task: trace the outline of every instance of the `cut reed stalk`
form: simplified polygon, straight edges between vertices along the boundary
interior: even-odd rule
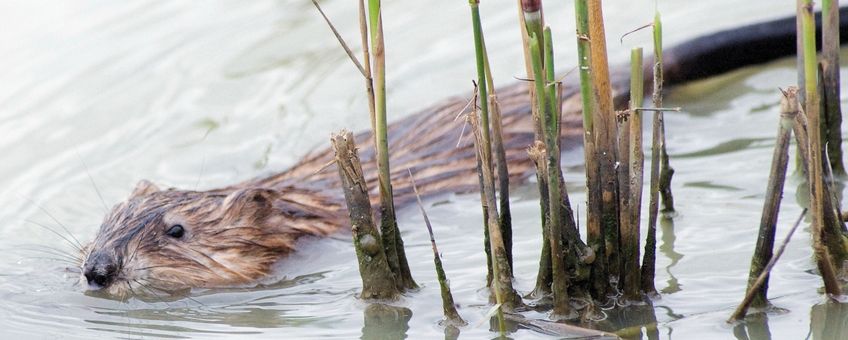
[[[513,265],[512,242],[512,228],[511,211],[509,203],[509,175],[504,144],[503,143],[503,128],[499,102],[494,84],[485,41],[485,37],[481,35],[481,40],[483,48],[483,52],[486,80],[489,91],[489,106],[491,114],[492,145],[493,149],[494,165],[497,172],[497,182],[496,188],[498,192],[499,224],[503,235],[508,258],[511,269]]]
[[[826,179],[822,187],[824,191],[822,195],[824,210],[822,234],[822,242],[827,250],[832,263],[844,263],[848,257],[848,239],[845,234],[844,227],[838,207],[835,204],[835,200],[832,187],[830,189],[830,181]],[[801,169],[803,174],[809,174],[810,140],[808,136],[809,126],[806,116],[803,111],[796,116],[796,122],[794,126],[794,131],[796,136],[798,152],[802,155],[801,162]],[[808,186],[810,180],[809,175],[806,179]]]
[[[575,0],[576,33],[578,52],[578,61],[580,73],[580,87],[583,111],[584,147],[584,158],[586,166],[587,188],[587,236],[588,244],[597,255],[591,269],[591,292],[593,296],[600,297],[606,296],[608,288],[608,278],[606,248],[602,227],[601,208],[603,204],[601,190],[600,161],[597,156],[596,139],[594,131],[595,115],[597,100],[592,87],[593,70],[589,27],[588,0]]]
[[[601,221],[604,235],[608,274],[612,278],[620,277],[619,232],[619,210],[615,169],[617,152],[616,129],[616,115],[613,104],[608,62],[601,0],[588,0],[588,17],[590,45],[593,92],[597,97],[593,112],[595,122],[594,131],[599,161],[601,197]]]
[[[491,142],[489,129],[488,106],[488,95],[485,71],[485,65],[482,35],[482,29],[479,12],[479,0],[469,0],[469,4],[471,11],[472,24],[476,62],[477,76],[477,91],[479,100],[481,133],[482,139],[481,151],[489,155],[485,158],[478,158],[478,164],[478,168],[482,168],[485,164],[479,164],[482,161],[489,161],[485,166],[492,167],[491,158]],[[490,232],[488,226],[489,214],[491,211],[488,207],[489,202],[485,197],[481,196],[481,200],[483,210],[484,228],[484,248],[487,258],[487,286],[491,285],[494,273],[491,251]],[[481,188],[486,184],[483,183],[484,178],[480,176]],[[481,195],[485,194],[481,189]],[[494,216],[498,219],[498,214]]]
[[[399,288],[396,283],[396,278],[388,264],[385,252],[381,245],[381,236],[374,226],[371,215],[371,206],[366,185],[361,166],[356,150],[353,135],[350,131],[343,131],[332,136],[331,140],[335,153],[335,158],[342,184],[351,222],[351,227],[353,239],[363,285],[360,297],[364,299],[382,299],[393,300],[400,294]]]
[[[843,160],[842,149],[842,134],[841,130],[842,120],[840,93],[839,55],[840,45],[839,0],[822,0],[822,42],[821,61],[824,110],[825,132],[824,130],[827,154],[833,173],[838,176],[846,176]]]
[[[542,246],[538,271],[535,286],[530,296],[540,298],[550,294],[552,281],[550,243],[548,237],[550,233],[548,229],[549,204],[544,198],[548,197],[548,186],[546,176],[547,171],[543,168],[545,161],[543,152],[544,146],[533,145],[527,151],[537,167],[536,178],[539,192],[542,233]],[[528,79],[533,78],[533,59],[530,52],[529,39],[529,31],[538,32],[536,28],[545,25],[541,0],[517,0],[518,14],[522,39],[522,46],[524,54],[525,68]],[[544,139],[543,129],[539,121],[540,109],[536,95],[535,82],[527,82],[531,105],[531,111],[533,120],[534,140],[541,144]]]
[[[779,125],[766,192],[755,251],[752,258],[748,283],[748,290],[753,295],[749,303],[756,308],[766,307],[769,303],[767,298],[768,284],[768,275],[764,280],[755,290],[754,288],[759,276],[763,273],[767,263],[771,261],[774,244],[777,220],[782,197],[788,163],[788,151],[791,134],[796,117],[799,111],[796,87],[791,87],[782,93],[780,119]]]
[[[380,228],[383,239],[383,244],[390,267],[397,276],[397,283],[401,289],[413,289],[418,287],[411,276],[396,218],[390,174],[387,130],[385,66],[385,50],[380,0],[368,0],[369,24],[373,62],[373,68],[376,74],[374,78],[375,88],[375,144],[378,166],[378,176],[380,199]]]
[[[417,203],[422,214],[425,224],[427,228],[434,256],[434,263],[440,288],[444,316],[448,326],[459,327],[467,325],[466,321],[462,319],[457,310],[454,301],[450,288],[441,260],[441,256],[436,244],[431,223],[426,212],[415,182],[412,172],[408,169],[409,175],[413,190],[415,194]]]
[[[784,240],[769,261],[765,266],[754,282],[750,284],[745,297],[738,307],[727,321],[729,323],[744,319],[748,309],[758,293],[761,285],[767,284],[768,276],[778,260],[782,255],[796,230],[803,220],[804,216],[806,215],[807,209],[804,209],[788,232]]]
[[[666,147],[666,141],[664,121],[664,111],[658,111],[660,128],[660,158],[659,189],[663,205],[662,212],[674,212],[674,202],[671,187],[671,183],[674,172],[670,165],[669,158]],[[655,16],[653,26],[653,41],[655,60],[654,67],[653,92],[652,99],[655,108],[662,108],[663,70],[663,65],[662,24],[660,14],[657,10]]]
[[[813,236],[813,245],[818,268],[822,276],[827,294],[834,296],[840,295],[841,291],[832,262],[827,249],[822,242],[824,223],[825,208],[823,199],[824,189],[824,184],[822,164],[819,100],[817,89],[817,74],[815,28],[812,0],[804,0],[799,13],[802,18],[805,89],[805,111],[808,121],[808,133],[810,142],[808,151],[810,155],[808,164],[810,172],[811,200],[811,208],[813,215],[813,221],[811,229]]]
[[[485,197],[488,214],[487,226],[489,233],[490,248],[492,252],[492,261],[493,275],[492,286],[497,304],[508,311],[512,310],[522,303],[512,285],[512,278],[504,247],[503,240],[498,223],[495,201],[493,171],[489,164],[491,164],[490,155],[484,152],[481,128],[477,117],[476,108],[468,117],[474,132],[475,149],[479,162],[481,175],[483,179],[483,192]],[[503,328],[502,316],[498,317]]]
[[[624,278],[627,274],[625,273],[626,255],[626,249],[624,249],[629,242],[625,233],[632,230],[630,216],[629,204],[630,194],[630,141],[629,116],[633,113],[629,107],[628,110],[617,111],[617,148],[618,154],[616,157],[618,162],[616,167],[618,192],[618,203],[621,208],[619,211],[619,225],[620,237],[618,246],[620,251],[621,269],[619,276],[614,279],[618,282],[620,288],[623,287]]]
[[[373,79],[371,68],[371,63],[368,40],[368,27],[367,18],[364,0],[359,0],[359,14],[360,34],[363,56],[363,73],[365,78],[366,96],[368,101],[371,125],[372,131],[376,131],[376,109]],[[375,132],[374,137],[374,144],[377,145],[377,136]]]
[[[629,186],[627,191],[629,195],[622,206],[622,210],[627,212],[622,221],[622,285],[625,298],[632,301],[641,300],[640,287],[640,273],[639,260],[641,201],[644,166],[644,155],[642,149],[642,113],[638,108],[642,106],[644,95],[643,53],[642,48],[633,48],[631,52],[631,73],[630,92],[629,129],[622,129],[621,131],[629,130],[628,150],[629,154],[629,178],[625,180],[623,186]]]
[[[802,108],[805,107],[805,95],[806,91],[805,84],[804,66],[803,41],[803,35],[799,33],[803,31],[801,14],[805,0],[796,0],[796,52],[797,87],[799,88],[798,99]],[[798,151],[796,154],[796,172],[801,171],[806,171],[801,175],[806,178],[809,177],[806,167],[804,164],[804,155],[800,150],[800,146],[798,146]]]
[[[661,161],[664,145],[664,115],[662,110],[656,110],[653,117],[652,128],[652,140],[650,173],[648,229],[641,271],[641,290],[648,294],[657,294],[654,282],[655,274],[656,246],[656,228],[659,211],[659,205],[661,186]],[[652,97],[655,107],[661,107],[662,101],[662,64],[661,31],[657,32],[657,26],[661,21],[657,11],[654,21],[654,47],[655,61],[653,67],[653,90]]]

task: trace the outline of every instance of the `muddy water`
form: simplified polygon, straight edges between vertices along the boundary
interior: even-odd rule
[[[123,199],[139,179],[149,179],[163,186],[208,189],[286,168],[311,148],[325,144],[331,130],[366,128],[366,108],[359,76],[308,1],[126,2],[82,1],[5,1],[0,11],[0,155],[0,332],[3,338],[310,338],[407,337],[415,339],[441,337],[439,294],[432,269],[430,247],[419,214],[412,208],[399,212],[413,272],[423,289],[404,298],[396,322],[371,323],[365,305],[354,298],[360,284],[346,235],[302,243],[300,252],[283,262],[280,282],[264,288],[197,292],[189,299],[115,301],[81,294],[77,272],[51,249],[74,253],[72,246],[39,224],[64,233],[63,228],[83,242],[93,238],[106,207]],[[753,338],[802,338],[827,326],[824,316],[839,317],[839,308],[822,306],[806,231],[798,234],[772,275],[771,296],[784,311],[746,329],[726,326],[723,321],[742,296],[757,229],[777,120],[778,88],[795,81],[792,60],[747,69],[676,89],[669,94],[666,103],[686,110],[667,116],[669,148],[677,174],[674,185],[679,213],[660,225],[657,283],[663,294],[655,309],[660,338],[730,338],[747,333]],[[409,114],[448,96],[468,93],[474,70],[466,2],[386,2],[385,6],[391,115]],[[488,311],[484,276],[478,195],[452,195],[426,202],[461,315],[476,325]],[[749,1],[744,4],[726,0],[705,2],[660,2],[669,45],[706,32],[791,13],[794,2]],[[497,83],[506,84],[523,73],[513,2],[496,0],[481,7]],[[515,189],[513,205],[517,286],[524,293],[533,287],[539,247],[538,205],[532,185]],[[646,1],[642,9],[608,0],[606,9],[611,60],[624,61],[629,47],[649,44],[649,34],[635,34],[621,45],[616,37],[651,20],[654,6]],[[556,37],[558,62],[564,69],[575,61],[571,2],[561,2],[545,8]],[[356,41],[354,2],[326,0],[324,6],[348,40]],[[578,150],[566,154],[566,175],[573,202],[583,202],[580,155]],[[779,226],[778,240],[801,209],[795,198],[796,180],[790,180]],[[493,337],[485,325],[461,330],[463,339]],[[545,334],[525,329],[513,334],[514,338],[547,338]]]

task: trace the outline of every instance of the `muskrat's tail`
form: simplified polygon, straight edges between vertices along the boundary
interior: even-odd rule
[[[428,195],[451,192],[478,190],[478,179],[475,173],[476,161],[469,130],[462,136],[464,119],[455,119],[467,103],[467,99],[455,98],[395,122],[389,126],[390,159],[395,202],[399,207],[414,200],[407,168],[411,170],[422,194]],[[714,75],[748,65],[765,62],[793,54],[795,50],[795,17],[790,17],[723,31],[690,40],[667,50],[664,55],[664,76],[667,86]],[[499,98],[503,119],[504,141],[511,179],[524,179],[534,170],[525,150],[534,141],[527,84],[514,84],[499,90]],[[342,197],[337,171],[332,168],[319,171],[333,160],[332,150],[323,148],[306,157],[291,169],[280,174],[252,181],[248,185],[283,188],[290,187],[306,188],[334,197]],[[562,144],[564,153],[581,144],[580,103],[576,75],[565,78]],[[372,193],[372,199],[376,201],[376,170],[372,134],[361,133],[356,136],[364,172]],[[626,103],[629,80],[628,67],[624,65],[611,71],[614,100],[618,108]],[[843,42],[848,39],[848,20],[841,20],[841,35]],[[840,15],[848,15],[848,8],[840,8]],[[652,62],[648,60],[645,66],[649,70]]]

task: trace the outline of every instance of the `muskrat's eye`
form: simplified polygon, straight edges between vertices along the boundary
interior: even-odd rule
[[[183,226],[178,224],[174,225],[167,230],[166,234],[171,237],[175,238],[179,238],[183,237],[185,231]]]

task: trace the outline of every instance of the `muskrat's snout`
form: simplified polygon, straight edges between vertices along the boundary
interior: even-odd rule
[[[117,261],[107,254],[103,252],[97,252],[90,255],[83,269],[83,273],[88,285],[88,290],[100,290],[106,288],[112,283],[114,282],[119,272],[118,265],[119,261]]]

